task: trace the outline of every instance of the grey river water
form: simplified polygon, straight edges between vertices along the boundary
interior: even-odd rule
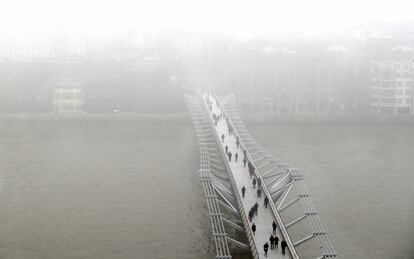
[[[144,258],[214,258],[214,247],[211,239],[206,206],[198,175],[198,148],[194,131],[190,118],[165,120],[133,117],[121,118],[103,117],[71,118],[19,118],[9,117],[0,121],[0,258],[36,259],[75,258]],[[303,169],[315,203],[341,258],[410,259],[414,257],[414,124],[377,122],[363,123],[339,122],[258,122],[250,121],[247,125],[255,139],[271,152],[291,165]]]

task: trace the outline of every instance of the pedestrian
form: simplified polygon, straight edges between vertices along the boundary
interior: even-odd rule
[[[258,177],[257,182],[258,188],[262,187],[261,186],[261,179],[259,178]]]
[[[255,235],[256,230],[256,226],[254,222],[251,227],[253,234]]]
[[[238,153],[236,151],[235,158],[236,163],[238,160]]]
[[[252,185],[253,183],[253,188],[255,188],[256,184],[256,178],[253,178]]]
[[[228,151],[228,146],[226,144],[225,148],[225,152],[227,155]]]
[[[246,158],[243,159],[244,169],[246,166],[246,162],[247,162]]]
[[[274,237],[272,234],[269,239],[270,243],[270,249],[273,250],[274,248]]]
[[[279,239],[276,235],[274,238],[274,246],[276,249],[277,251],[278,247]]]
[[[254,209],[255,215],[258,215],[258,205],[257,201],[254,205]]]
[[[268,197],[266,196],[264,199],[264,207],[267,208],[269,201]]]
[[[267,258],[267,254],[269,246],[268,242],[266,242],[263,247],[264,249],[264,253]]]
[[[251,208],[248,215],[249,216],[249,220],[251,223],[253,216],[254,212],[253,209],[254,208]]]
[[[238,136],[236,142],[237,150],[239,148],[240,142],[239,138]]]
[[[246,149],[244,150],[243,151],[245,159],[247,156],[247,150]]]
[[[287,244],[285,240],[282,240],[281,242],[282,254],[285,255],[285,250],[287,246]]]
[[[231,162],[232,153],[230,151],[227,153],[228,155],[229,162]]]
[[[276,234],[276,230],[277,226],[275,222],[276,221],[273,221],[272,226],[273,230],[273,234]]]
[[[246,190],[247,189],[243,186],[241,190],[242,192],[242,197],[244,198]]]
[[[221,137],[222,139],[223,144],[224,143],[224,139],[225,137],[223,133]]]
[[[259,187],[259,189],[257,189],[257,194],[258,198],[260,198],[262,193],[262,191]]]

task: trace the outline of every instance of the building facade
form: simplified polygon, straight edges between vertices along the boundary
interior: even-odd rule
[[[399,60],[391,60],[373,61],[371,66],[372,98],[372,105],[373,111],[379,114],[414,114],[413,94],[414,74],[414,61],[409,59]]]

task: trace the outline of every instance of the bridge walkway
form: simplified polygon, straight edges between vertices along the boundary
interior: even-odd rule
[[[253,217],[252,223],[255,223],[257,228],[254,238],[256,246],[259,251],[259,257],[263,258],[288,259],[292,258],[289,252],[288,248],[286,248],[286,253],[284,256],[281,250],[280,243],[283,239],[278,226],[276,235],[279,237],[279,248],[274,250],[270,250],[270,245],[269,238],[273,232],[272,227],[272,223],[273,221],[277,222],[269,206],[265,209],[264,204],[264,195],[262,194],[261,198],[258,198],[257,193],[257,183],[255,188],[253,188],[252,181],[250,177],[247,165],[244,168],[243,161],[243,152],[241,148],[237,148],[235,134],[229,135],[226,121],[225,119],[221,119],[215,128],[217,135],[221,137],[223,133],[225,136],[224,142],[220,142],[220,147],[224,150],[226,145],[228,146],[229,150],[233,154],[230,163],[227,158],[226,160],[233,174],[240,196],[242,187],[245,186],[246,190],[245,196],[242,200],[244,211],[248,216],[250,208],[257,202],[259,206],[258,214]],[[212,103],[212,110],[210,113],[210,117],[213,114],[222,114],[221,108],[217,106],[215,101],[211,99]],[[264,254],[263,245],[267,242],[269,242],[269,248],[267,258]],[[235,154],[238,153],[238,162],[235,161]]]

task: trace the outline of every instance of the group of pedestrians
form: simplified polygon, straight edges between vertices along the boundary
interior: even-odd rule
[[[243,165],[245,168],[247,163],[250,178],[252,182],[253,189],[255,189],[257,184],[257,190],[256,190],[257,198],[260,199],[262,194],[261,178],[257,178],[255,172],[255,168],[252,164],[247,157],[247,151],[242,148],[244,157],[243,158]],[[265,256],[267,256],[269,246],[271,250],[279,249],[278,248],[280,239],[277,235],[276,228],[277,230],[277,225],[273,220],[272,226],[273,232],[270,236],[268,241],[263,246]],[[253,221],[254,216],[258,216],[258,211],[259,205],[257,200],[254,205],[250,209],[248,214],[249,222],[252,222],[251,229],[254,236],[258,227],[256,225]],[[219,121],[225,118],[226,120],[228,135],[234,134],[234,130],[230,124],[229,119],[221,113],[217,114],[212,113],[213,120],[216,126]],[[230,163],[233,155],[228,146],[226,145],[224,149]],[[282,254],[285,255],[285,251],[287,246],[286,240],[283,240],[280,242],[280,246],[282,250]],[[265,196],[263,204],[264,207],[267,208],[269,204],[269,200],[267,196]],[[236,136],[236,146],[238,150],[241,145],[240,141],[239,136]],[[212,102],[208,97],[207,102],[210,112],[212,112]],[[242,197],[244,198],[246,193],[246,189],[243,185],[241,189]],[[238,162],[238,152],[236,151],[234,155],[235,162]],[[220,136],[223,143],[224,143],[225,137],[224,133]],[[218,104],[217,99],[215,104]]]
[[[256,214],[257,217],[258,213],[258,203],[256,202],[251,208],[249,211],[248,215],[249,217],[249,221],[252,222],[253,218]]]
[[[273,250],[278,250],[279,240],[280,242],[279,236],[278,238],[276,230],[277,228],[277,224],[273,221],[272,225],[273,231],[274,232],[270,235],[269,240],[269,242],[267,242],[263,245],[264,253],[266,257],[268,252],[269,247],[269,243],[270,241],[270,249]],[[283,256],[286,252],[287,243],[285,240],[282,240],[280,244],[281,246]]]
[[[212,113],[212,117],[215,125],[216,127],[218,123],[222,118],[223,120],[223,114],[221,113],[218,114]]]

